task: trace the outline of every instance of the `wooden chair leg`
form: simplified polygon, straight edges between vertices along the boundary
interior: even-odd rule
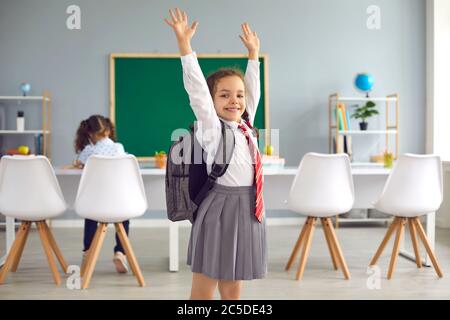
[[[32,222],[28,221],[23,222],[25,225],[25,229],[24,234],[19,246],[18,245],[18,250],[15,257],[11,270],[12,272],[16,272],[18,268],[19,263],[27,240],[30,229]]]
[[[99,233],[97,237],[97,241],[90,246],[89,251],[88,257],[86,262],[86,266],[83,278],[82,289],[88,289],[90,281],[97,261],[99,253],[103,243],[106,234],[107,228],[107,223],[100,223],[97,229],[96,233]]]
[[[132,247],[124,228],[122,223],[115,223],[115,228],[125,252],[127,259],[134,274],[135,275],[140,286],[143,287],[145,286],[145,282],[143,276],[136,258],[132,249]]]
[[[410,233],[411,238],[414,251],[416,260],[416,264],[418,268],[421,268],[422,266],[418,241],[417,236],[416,227],[412,219],[414,218],[408,218],[408,221]]]
[[[326,222],[325,225],[327,228],[330,235],[330,238],[333,246],[336,253],[339,264],[342,268],[342,269],[344,276],[347,280],[350,279],[350,273],[341,249],[339,242],[337,238],[330,218],[326,218]]]
[[[304,270],[308,256],[313,236],[316,219],[317,218],[313,217],[308,224],[308,229],[307,229],[305,237],[306,237],[301,257],[298,269],[296,275],[296,280],[301,280],[302,276],[303,276]]]
[[[334,269],[334,270],[338,270],[339,266],[339,264],[337,260],[336,255],[335,249],[332,243],[331,236],[327,227],[326,226],[326,220],[325,218],[321,218],[321,222],[323,230],[332,261]]]
[[[291,267],[300,249],[305,237],[306,231],[312,218],[308,216],[302,228],[297,241],[294,247],[290,257],[287,264],[286,263],[285,271],[288,271]]]
[[[397,230],[396,237],[392,251],[391,258],[388,271],[387,278],[387,279],[391,279],[396,266],[397,258],[399,253],[401,240],[403,235],[404,227],[404,226],[406,222],[406,218],[399,218],[398,226]]]
[[[86,258],[83,258],[82,264],[80,270],[80,276],[83,277],[86,269],[87,261],[89,261],[90,257],[90,255],[93,251],[89,250],[92,248],[96,246],[100,234],[99,230],[99,227],[97,223],[97,228],[88,250],[84,253],[86,253]]]
[[[432,249],[422,225],[418,217],[417,217],[413,220],[417,226],[417,230],[422,241],[435,269],[435,270],[439,277],[443,278],[443,274],[437,259]]]
[[[49,227],[45,221],[43,223],[50,245],[58,260],[64,273],[67,273],[68,265],[64,258],[60,249],[56,242],[52,233]]]
[[[22,242],[25,235],[26,229],[26,222],[22,222],[20,226],[15,239],[12,245],[4,264],[0,271],[0,284],[3,284],[7,274],[14,262],[18,253],[21,243]]]
[[[56,284],[59,285],[61,284],[61,280],[59,272],[57,268],[57,266],[53,256],[50,244],[46,231],[44,224],[44,221],[38,221],[37,223],[36,221],[38,231],[40,236],[44,251],[47,257],[50,269],[52,272],[53,278]]]
[[[395,217],[388,230],[380,245],[371,261],[369,265],[371,266],[376,265],[377,262],[382,253],[391,237],[394,232],[397,228],[398,227],[399,219],[398,217]]]

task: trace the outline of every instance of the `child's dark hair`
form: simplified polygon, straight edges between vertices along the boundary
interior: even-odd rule
[[[240,78],[245,85],[244,74],[240,69],[236,68],[223,68],[209,75],[206,81],[211,95],[214,99],[214,95],[216,92],[218,82],[223,78],[232,76],[236,76]],[[257,136],[259,139],[259,130],[251,126],[248,112],[246,109],[242,115],[242,118],[251,128],[255,130]]]
[[[75,149],[76,153],[81,152],[85,147],[91,143],[90,136],[96,134],[102,134],[109,130],[109,136],[108,136],[111,140],[116,141],[115,129],[113,124],[110,119],[101,115],[91,115],[88,119],[81,121],[78,129],[76,134],[75,145]]]

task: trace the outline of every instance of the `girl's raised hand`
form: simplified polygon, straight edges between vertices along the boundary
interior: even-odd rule
[[[174,31],[179,42],[184,41],[190,41],[194,34],[198,25],[198,21],[194,21],[190,27],[188,23],[188,18],[186,12],[182,11],[178,8],[176,8],[174,13],[170,8],[169,13],[171,17],[171,20],[164,18],[164,21],[170,26],[171,26]]]
[[[250,59],[257,59],[258,57],[259,52],[260,48],[260,42],[256,32],[251,30],[249,25],[247,24],[249,23],[244,23],[241,25],[243,33],[240,37],[243,43],[248,50]]]

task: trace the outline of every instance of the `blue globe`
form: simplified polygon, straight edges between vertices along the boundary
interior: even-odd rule
[[[23,95],[24,96],[28,95],[27,94],[31,89],[31,85],[28,83],[21,83],[20,88],[21,91]]]
[[[373,77],[369,74],[365,73],[361,73],[357,75],[355,79],[355,86],[360,90],[366,92],[371,90],[373,86],[374,82],[374,81]]]

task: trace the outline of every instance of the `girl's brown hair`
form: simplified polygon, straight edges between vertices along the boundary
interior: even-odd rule
[[[78,129],[77,130],[75,142],[75,149],[76,153],[81,152],[85,147],[91,143],[90,136],[97,134],[103,134],[109,130],[109,136],[108,136],[111,140],[116,141],[115,129],[110,119],[105,117],[101,115],[91,115],[88,119],[81,121]]]

